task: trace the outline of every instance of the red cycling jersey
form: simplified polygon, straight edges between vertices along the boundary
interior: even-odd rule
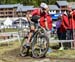
[[[47,13],[41,13],[40,8],[37,9],[33,10],[31,13],[32,16],[36,15],[40,16],[40,20],[39,18],[40,22],[40,25],[44,28],[46,28],[45,23],[45,17],[47,21],[48,29],[50,29],[51,31],[52,27],[52,20],[51,16]]]

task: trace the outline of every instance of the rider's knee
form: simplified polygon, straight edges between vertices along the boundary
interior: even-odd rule
[[[34,31],[35,31],[35,26],[31,26],[31,30]]]
[[[30,32],[34,33],[35,30],[30,30]]]

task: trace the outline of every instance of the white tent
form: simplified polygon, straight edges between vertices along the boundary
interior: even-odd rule
[[[12,21],[8,16],[7,18],[4,22],[4,26],[12,26]]]

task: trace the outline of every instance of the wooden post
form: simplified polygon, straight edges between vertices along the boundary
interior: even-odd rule
[[[75,50],[75,32],[73,30],[73,39],[74,37],[73,46]]]
[[[73,49],[73,41],[71,41],[71,49]]]
[[[73,15],[72,13],[72,21],[73,33],[73,41],[74,39],[73,43],[73,47],[75,50],[75,35],[74,26]]]

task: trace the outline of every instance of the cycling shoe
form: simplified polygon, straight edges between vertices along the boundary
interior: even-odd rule
[[[23,46],[25,48],[30,48],[30,44],[28,43]]]

